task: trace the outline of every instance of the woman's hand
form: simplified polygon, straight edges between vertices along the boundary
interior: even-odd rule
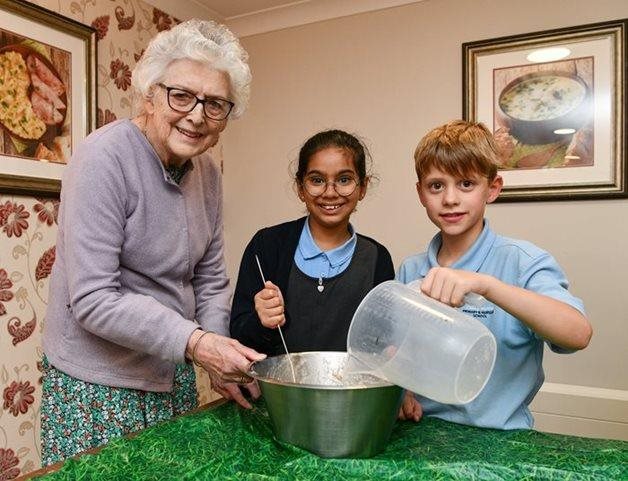
[[[277,328],[275,327],[285,325],[284,302],[283,296],[279,288],[270,281],[265,281],[265,287],[254,296],[255,309],[263,326],[269,328]]]
[[[402,404],[399,411],[398,418],[400,420],[412,420],[417,422],[421,419],[422,415],[422,407],[418,400],[415,398],[413,393],[406,390]]]
[[[210,379],[210,383],[212,390],[216,392],[228,400],[233,400],[246,409],[250,409],[253,407],[243,394],[241,390],[243,387],[247,389],[253,399],[259,398],[261,394],[259,387],[256,380],[253,380],[247,384],[239,385],[233,382],[227,382],[220,378],[216,372],[212,371],[208,371]]]
[[[251,408],[250,404],[243,396],[237,384],[244,384],[254,399],[260,396],[259,388],[248,374],[252,363],[263,359],[267,356],[241,344],[237,340],[213,333],[196,330],[189,338],[186,352],[186,356],[209,373],[212,386],[214,390],[228,399],[233,399],[245,408]]]

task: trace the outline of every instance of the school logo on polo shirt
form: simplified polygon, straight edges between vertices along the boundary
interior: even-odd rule
[[[479,319],[484,319],[494,314],[495,310],[494,306],[491,304],[480,307],[471,306],[466,303],[460,310],[464,313]]]

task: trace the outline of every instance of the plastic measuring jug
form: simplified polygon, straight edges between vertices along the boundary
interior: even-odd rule
[[[397,281],[387,281],[373,288],[364,298],[355,312],[348,332],[347,347],[350,358],[346,370],[367,372],[416,393],[439,402],[450,404],[464,404],[473,400],[481,391],[490,377],[496,359],[496,341],[489,329],[476,319],[429,297]]]

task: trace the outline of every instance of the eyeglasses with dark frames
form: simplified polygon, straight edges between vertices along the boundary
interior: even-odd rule
[[[304,178],[302,184],[307,193],[314,197],[322,196],[326,192],[328,184],[332,184],[332,185],[337,194],[343,197],[347,197],[354,193],[359,183],[357,179],[350,175],[340,175],[337,179],[329,181],[320,175],[309,175]]]
[[[232,110],[235,104],[228,100],[217,97],[209,97],[202,99],[187,90],[175,87],[170,87],[158,82],[158,86],[166,90],[168,104],[172,110],[181,113],[188,113],[195,109],[199,103],[202,105],[204,114],[207,118],[218,121],[226,119]]]

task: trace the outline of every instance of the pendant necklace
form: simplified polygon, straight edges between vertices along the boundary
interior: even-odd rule
[[[319,293],[322,293],[324,289],[323,281],[322,276],[319,276],[318,281],[317,289]]]

